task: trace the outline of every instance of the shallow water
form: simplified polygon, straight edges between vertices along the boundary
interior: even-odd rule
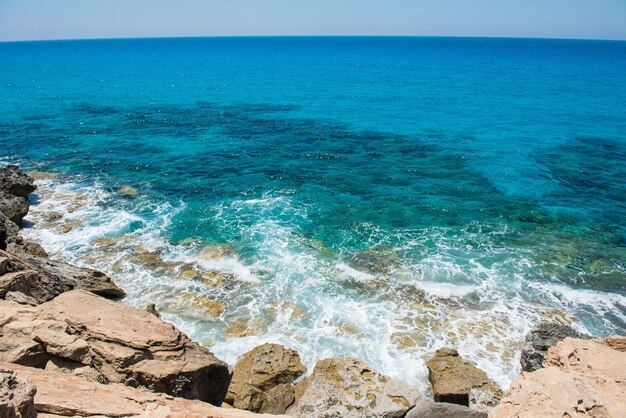
[[[537,319],[554,318],[597,336],[626,333],[626,42],[431,38],[220,38],[0,43],[0,161],[64,174],[52,180],[42,180],[24,233],[42,241],[53,256],[106,271],[130,294],[124,301],[139,307],[153,301],[164,316],[229,362],[262,341],[280,342],[300,351],[308,367],[325,356],[360,356],[386,373],[426,388],[425,358],[442,345],[453,345],[506,388],[518,371],[519,343]]]

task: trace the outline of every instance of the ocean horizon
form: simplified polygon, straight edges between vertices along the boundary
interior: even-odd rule
[[[231,364],[241,354],[262,343],[276,342],[298,350],[309,369],[321,358],[357,356],[384,373],[428,390],[426,360],[438,347],[453,346],[505,389],[519,373],[519,351],[525,334],[541,319],[559,321],[596,337],[626,333],[626,41],[520,38],[435,37],[297,37],[200,37],[0,42],[0,163],[57,174],[41,176],[23,234],[42,243],[53,258],[104,271],[129,293],[123,302],[141,308],[153,302],[164,318]]]

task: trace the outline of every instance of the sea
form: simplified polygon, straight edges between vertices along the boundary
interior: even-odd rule
[[[506,389],[520,372],[519,357],[525,334],[540,320],[558,321],[597,337],[626,333],[626,42],[532,39],[396,37],[246,37],[90,40],[0,43],[0,164],[18,164],[28,171],[40,171],[23,234],[42,243],[50,257],[107,272],[128,294],[122,302],[141,308],[153,302],[163,317],[232,365],[240,355],[265,341],[296,348],[310,372],[318,360],[329,357],[360,357],[381,372],[428,391],[426,361],[440,347],[453,347]]]

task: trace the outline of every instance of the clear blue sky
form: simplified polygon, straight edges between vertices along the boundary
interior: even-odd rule
[[[264,35],[401,35],[538,37],[626,39],[626,0],[169,0],[0,0],[0,40],[64,39],[79,38]]]

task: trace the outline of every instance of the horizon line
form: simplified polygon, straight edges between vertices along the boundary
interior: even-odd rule
[[[0,40],[0,43],[18,43],[41,42],[94,41],[121,40],[147,40],[170,39],[215,39],[238,38],[456,38],[479,39],[502,39],[535,40],[561,40],[584,41],[619,42],[626,42],[626,38],[622,39],[592,38],[543,37],[503,36],[477,36],[455,35],[365,35],[358,35],[202,35],[180,36],[152,36],[132,37],[120,36],[108,37],[64,38],[38,39],[30,39]]]

